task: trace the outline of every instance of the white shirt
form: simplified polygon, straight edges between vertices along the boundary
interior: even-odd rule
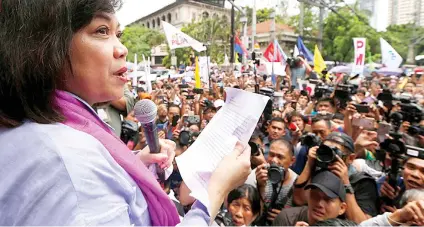
[[[125,171],[111,156],[104,146],[96,139],[90,135],[59,123],[46,125],[33,123],[26,123],[20,127],[12,129],[0,129],[0,225],[145,225],[151,225],[150,218],[145,199],[141,191],[133,180]]]

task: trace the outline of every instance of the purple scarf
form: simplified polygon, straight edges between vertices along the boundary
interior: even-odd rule
[[[90,111],[89,108],[71,95],[62,91],[56,91],[56,103],[60,109],[66,120],[62,123],[76,130],[84,132],[93,136],[101,142],[115,160],[133,179],[141,190],[147,202],[152,226],[174,226],[180,222],[178,214],[174,204],[162,189],[151,172],[147,168],[112,131],[109,127]]]

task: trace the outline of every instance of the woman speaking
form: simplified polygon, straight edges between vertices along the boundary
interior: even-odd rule
[[[120,0],[1,0],[0,5],[0,203],[0,225],[149,225],[172,226],[180,222],[176,209],[146,166],[157,162],[163,169],[170,165],[174,156],[175,144],[169,141],[161,141],[161,154],[150,154],[147,148],[135,155],[116,137],[109,126],[100,119],[91,106],[118,99],[123,96],[123,87],[126,82],[125,74],[127,49],[122,45],[119,39],[122,33],[114,13],[121,4]],[[215,216],[226,195],[235,187],[243,183],[250,170],[250,150],[238,145],[231,154],[225,157],[212,175],[208,189],[210,203],[208,212],[204,205],[197,201],[180,225],[208,225]]]

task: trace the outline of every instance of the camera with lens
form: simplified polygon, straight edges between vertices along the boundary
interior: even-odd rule
[[[138,138],[138,125],[136,122],[128,120],[124,120],[122,123],[121,132],[121,137],[120,135],[121,140],[125,143],[127,143],[131,140],[138,140],[135,138]]]
[[[205,101],[204,99],[204,103],[205,107],[213,107],[214,106],[212,102],[206,99]]]
[[[197,138],[198,137],[200,133],[196,132],[185,131],[181,131],[179,136],[178,141],[181,146],[189,146],[194,143]]]
[[[380,149],[378,149],[376,153],[376,157],[379,161],[383,163],[383,170],[387,176],[388,182],[393,188],[397,188],[400,174],[402,166],[401,165],[404,159],[404,155],[406,151],[406,147],[402,140],[402,134],[398,132],[401,126],[403,117],[400,112],[396,112],[389,115],[389,120],[392,126],[392,130],[389,132],[390,138],[384,140],[380,145]],[[383,197],[382,200],[385,204],[390,206],[393,205],[393,200],[387,197]],[[390,155],[391,161],[391,165],[387,166],[385,163],[386,154]]]
[[[285,171],[284,167],[278,166],[279,165],[272,163],[274,164],[270,164],[267,168],[268,172],[268,178],[271,183],[271,184],[276,185],[280,183],[285,177]]]
[[[301,59],[297,57],[296,58],[290,57],[286,59],[287,64],[291,67],[289,68],[296,68],[297,66],[301,61]]]
[[[320,137],[312,133],[308,133],[306,134],[301,136],[300,141],[302,143],[300,144],[309,148],[311,148],[315,146],[319,146],[321,143],[322,142]]]
[[[317,166],[321,168],[328,169],[328,166],[332,163],[337,159],[337,156],[342,157],[343,155],[342,151],[335,147],[331,147],[324,144],[321,144],[316,153]]]
[[[216,215],[215,222],[216,222],[218,226],[234,226],[234,224],[231,215],[228,211],[229,210],[222,210]]]

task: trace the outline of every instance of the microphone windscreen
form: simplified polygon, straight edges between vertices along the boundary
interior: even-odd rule
[[[156,104],[152,101],[148,99],[144,99],[137,102],[134,107],[134,114],[136,118],[141,124],[145,124],[149,123],[154,122],[155,119],[157,114],[157,108]]]

